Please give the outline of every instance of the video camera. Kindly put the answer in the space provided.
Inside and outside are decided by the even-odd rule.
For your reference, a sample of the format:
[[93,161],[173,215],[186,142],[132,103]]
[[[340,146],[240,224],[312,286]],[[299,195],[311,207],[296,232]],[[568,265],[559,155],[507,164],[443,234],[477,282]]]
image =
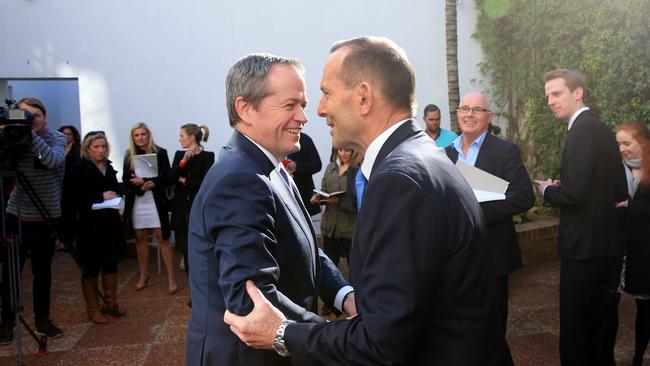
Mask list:
[[30,146],[32,141],[31,127],[34,120],[33,115],[29,112],[22,109],[18,109],[15,100],[5,99],[5,107],[0,106],[0,160],[4,160],[6,156],[19,151]]

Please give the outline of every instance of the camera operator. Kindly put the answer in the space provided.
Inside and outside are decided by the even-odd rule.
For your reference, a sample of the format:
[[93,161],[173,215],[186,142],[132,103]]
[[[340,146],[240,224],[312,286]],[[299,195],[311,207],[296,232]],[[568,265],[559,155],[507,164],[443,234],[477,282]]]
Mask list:
[[[55,245],[55,224],[61,216],[61,197],[64,168],[66,140],[64,135],[57,131],[48,129],[46,121],[47,111],[42,102],[35,98],[24,98],[18,102],[18,108],[26,110],[33,115],[31,147],[27,147],[15,157],[16,169],[19,175],[24,175],[25,181],[18,178],[8,201],[6,213],[7,229],[9,233],[17,233],[18,218],[20,220],[22,235],[22,244],[19,248],[21,271],[24,265],[27,249],[31,254],[31,263],[33,278],[33,305],[36,330],[52,338],[63,336],[63,331],[52,323],[50,319],[51,266]],[[1,289],[2,303],[0,330],[0,345],[12,342],[15,323],[15,314],[10,301],[8,265],[4,264],[3,268]],[[2,246],[3,256],[7,257],[7,246]],[[36,197],[31,197],[28,193],[30,185]],[[45,208],[39,210],[38,206]]]

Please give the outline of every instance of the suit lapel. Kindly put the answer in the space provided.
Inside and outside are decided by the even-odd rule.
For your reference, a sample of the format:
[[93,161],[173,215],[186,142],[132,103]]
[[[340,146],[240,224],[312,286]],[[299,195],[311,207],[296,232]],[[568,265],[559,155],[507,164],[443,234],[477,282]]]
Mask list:
[[485,171],[489,168],[489,157],[494,156],[490,153],[493,147],[493,140],[497,137],[491,135],[488,131],[478,153],[474,166]]
[[416,125],[412,119],[404,123],[393,132],[386,141],[381,148],[373,164],[371,172],[371,176],[380,162],[384,160],[389,153],[396,147],[405,140],[421,131],[421,129]]
[[297,202],[293,192],[286,186],[284,179],[276,169],[273,169],[270,174],[269,177],[273,187],[280,197],[286,209],[298,224],[304,234],[308,239],[310,244],[310,248],[307,248],[312,260],[312,269],[314,270],[314,274],[316,273],[315,252],[316,245],[315,238],[315,233],[310,221],[307,221],[306,210],[301,202]]

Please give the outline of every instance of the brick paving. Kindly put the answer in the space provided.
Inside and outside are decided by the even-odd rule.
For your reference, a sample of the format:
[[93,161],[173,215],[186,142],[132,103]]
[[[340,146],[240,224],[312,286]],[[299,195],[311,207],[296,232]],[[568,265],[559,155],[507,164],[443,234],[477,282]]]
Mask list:
[[[133,291],[137,278],[137,263],[133,257],[121,262],[119,268],[118,298],[122,308],[128,312],[127,316],[119,321],[105,325],[96,325],[88,322],[79,282],[79,272],[66,252],[56,252],[53,268],[54,275],[52,297],[52,320],[66,332],[63,337],[49,341],[47,356],[35,356],[36,347],[31,338],[23,337],[23,345],[25,365],[184,365],[185,337],[190,310],[186,305],[189,296],[184,273],[177,270],[177,278],[180,288],[179,292],[171,296],[167,294],[165,275],[157,275],[155,251],[152,251],[151,265],[152,275],[149,287],[142,291]],[[526,266],[511,277],[510,321],[508,327],[508,339],[516,365],[558,365],[558,296],[559,262],[554,260]],[[633,350],[633,337],[635,306],[633,300],[623,295],[619,309],[620,323],[616,351],[617,362],[622,365],[630,364]],[[0,346],[0,366],[17,365],[15,345]],[[31,284],[24,287],[25,320],[32,323]],[[31,281],[31,272],[27,264],[22,282]]]

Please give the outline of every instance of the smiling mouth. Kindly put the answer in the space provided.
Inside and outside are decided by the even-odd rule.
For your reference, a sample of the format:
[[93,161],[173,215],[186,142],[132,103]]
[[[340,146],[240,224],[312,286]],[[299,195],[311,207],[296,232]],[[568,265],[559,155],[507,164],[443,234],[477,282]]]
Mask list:
[[285,130],[290,133],[296,135],[300,135],[298,134],[302,131],[301,130],[300,128],[289,128]]

